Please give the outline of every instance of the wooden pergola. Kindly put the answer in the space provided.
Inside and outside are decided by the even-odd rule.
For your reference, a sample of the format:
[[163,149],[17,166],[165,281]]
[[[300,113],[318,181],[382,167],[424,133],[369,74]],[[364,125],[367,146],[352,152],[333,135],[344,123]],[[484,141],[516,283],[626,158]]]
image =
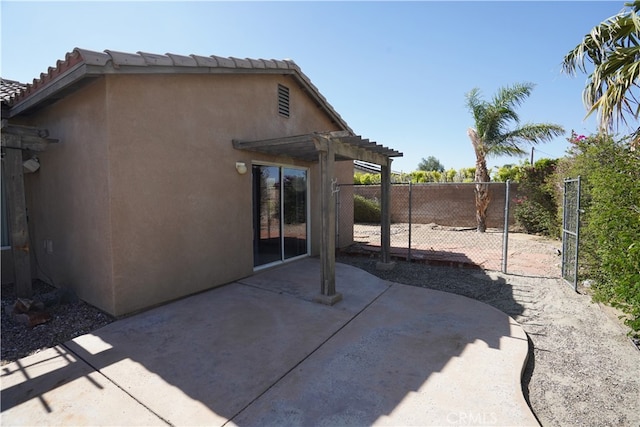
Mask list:
[[16,290],[17,296],[23,298],[30,298],[32,294],[32,281],[30,259],[30,244],[25,197],[24,180],[24,166],[23,152],[40,152],[45,150],[49,144],[58,142],[57,140],[48,138],[48,131],[32,127],[8,124],[7,120],[2,120],[1,131],[1,144],[3,157],[2,168],[2,178],[4,182],[6,191],[8,226],[10,235]]
[[335,280],[335,244],[336,222],[335,199],[333,195],[332,180],[335,174],[335,161],[359,160],[381,165],[381,253],[380,268],[391,268],[390,249],[390,207],[391,167],[392,157],[401,157],[402,153],[375,143],[346,131],[317,133],[254,141],[245,141],[233,140],[233,148],[274,155],[285,156],[310,162],[319,162],[321,178],[321,215],[322,219],[321,248],[321,282],[320,293],[315,300],[331,306],[342,299],[342,295],[336,291]]

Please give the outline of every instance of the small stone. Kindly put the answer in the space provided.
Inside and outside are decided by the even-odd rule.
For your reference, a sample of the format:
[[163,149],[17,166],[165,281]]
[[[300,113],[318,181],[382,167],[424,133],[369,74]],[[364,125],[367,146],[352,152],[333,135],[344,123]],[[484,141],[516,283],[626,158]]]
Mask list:
[[42,311],[31,311],[26,313],[16,313],[12,316],[16,322],[21,323],[31,328],[35,326],[49,322],[53,318],[48,312]]
[[16,313],[27,313],[30,309],[33,302],[32,300],[24,298],[18,298],[14,304],[13,308],[13,312]]

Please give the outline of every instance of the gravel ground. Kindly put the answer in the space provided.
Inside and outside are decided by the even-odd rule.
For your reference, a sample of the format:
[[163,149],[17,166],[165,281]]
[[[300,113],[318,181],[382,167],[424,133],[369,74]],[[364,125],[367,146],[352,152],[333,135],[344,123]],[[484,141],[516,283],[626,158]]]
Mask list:
[[[115,318],[84,302],[67,294],[66,300],[52,305],[45,309],[53,317],[49,322],[29,328],[24,324],[13,319],[12,312],[16,301],[14,285],[2,285],[1,294],[2,311],[1,316],[1,364],[3,365],[54,346],[90,332],[113,322]],[[34,300],[43,299],[55,292],[55,288],[40,281],[33,281]]]
[[419,263],[398,262],[393,271],[376,271],[376,258],[352,256],[340,256],[337,261],[358,267],[389,281],[460,294],[489,304],[508,314],[519,322],[529,336],[531,352],[523,377],[523,391],[533,411],[543,426],[640,426],[640,352],[626,334],[626,330],[608,308],[592,303],[588,295],[575,293],[569,285],[556,278],[509,275],[481,270],[432,266]]
[[[479,300],[500,309],[517,320],[528,334],[532,351],[523,376],[523,391],[542,426],[640,426],[640,353],[626,335],[626,331],[608,308],[590,302],[590,296],[573,292],[572,288],[557,278],[509,275],[481,270],[432,266],[419,263],[398,262],[393,271],[376,271],[376,258],[356,256],[339,256],[338,261],[358,267],[389,281],[455,293]],[[9,313],[15,301],[13,286],[2,286],[1,344],[3,365],[104,326],[116,319],[77,299],[48,307],[53,319],[48,323],[30,328],[14,321]],[[53,288],[39,281],[34,286],[35,295],[41,296],[52,292]]]

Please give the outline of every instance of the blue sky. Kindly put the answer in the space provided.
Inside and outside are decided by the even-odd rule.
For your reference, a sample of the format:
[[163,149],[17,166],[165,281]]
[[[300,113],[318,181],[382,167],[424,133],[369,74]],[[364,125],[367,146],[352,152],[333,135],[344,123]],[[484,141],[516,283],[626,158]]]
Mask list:
[[[423,157],[436,156],[446,168],[474,167],[475,156],[465,130],[474,123],[465,105],[465,93],[477,86],[488,100],[499,86],[528,81],[536,84],[535,90],[519,111],[523,122],[552,122],[585,135],[596,130],[594,118],[586,120],[581,94],[587,75],[572,77],[562,74],[560,65],[565,54],[579,43],[592,27],[623,9],[624,1],[588,2],[164,2],[1,2],[2,44],[1,77],[29,83],[75,47],[101,51],[107,49],[128,52],[175,53],[294,60],[357,134],[403,152],[405,156],[394,161],[393,170],[412,171]],[[536,148],[535,157],[561,157],[568,147],[564,136]],[[490,158],[489,167],[522,161],[517,158]]]

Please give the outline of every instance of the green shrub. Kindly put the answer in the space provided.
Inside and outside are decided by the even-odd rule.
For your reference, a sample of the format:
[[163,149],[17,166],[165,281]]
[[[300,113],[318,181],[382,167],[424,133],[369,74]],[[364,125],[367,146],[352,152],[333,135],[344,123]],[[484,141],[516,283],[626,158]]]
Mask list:
[[363,174],[357,173],[359,174],[354,174],[354,185],[376,185],[380,184],[381,180],[380,174],[365,173]]
[[555,222],[555,215],[546,207],[535,201],[523,197],[515,199],[514,215],[517,222],[524,230],[527,234],[540,234],[549,235],[553,230],[557,228]]
[[628,316],[625,322],[634,332],[636,336],[640,336],[640,184],[640,152],[634,151],[627,141],[616,141],[608,135],[580,136],[573,134],[569,140],[573,145],[569,156],[561,165],[561,177],[575,177],[580,175],[582,179],[581,208],[585,211],[581,218],[580,251],[580,279],[592,279],[594,283],[592,287],[594,300],[607,303],[622,310]]
[[460,177],[460,182],[473,182],[475,178],[475,174],[476,168],[474,167],[469,167],[467,168],[463,168],[458,171],[458,173]]
[[550,236],[559,236],[560,226],[557,213],[558,209],[557,200],[555,196],[553,177],[558,161],[549,159],[540,159],[533,165],[522,165],[517,167],[517,174],[519,181],[519,192],[523,197],[515,199],[514,215],[518,224],[529,234],[542,234]]
[[521,179],[524,169],[530,165],[522,163],[518,165],[508,164],[501,166],[493,173],[491,177],[492,181],[497,182],[505,182],[508,180],[514,183],[519,183]]
[[359,195],[354,195],[354,223],[380,223],[381,219],[381,212],[380,203],[374,199],[368,199]]

